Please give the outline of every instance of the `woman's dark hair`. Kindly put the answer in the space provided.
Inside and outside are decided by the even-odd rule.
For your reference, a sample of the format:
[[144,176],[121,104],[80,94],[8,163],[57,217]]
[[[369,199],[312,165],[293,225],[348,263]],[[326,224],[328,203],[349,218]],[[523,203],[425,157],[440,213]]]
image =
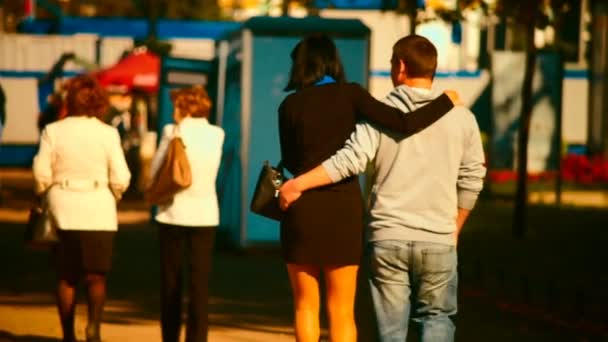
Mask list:
[[320,80],[326,75],[335,79],[337,83],[345,83],[344,69],[337,49],[333,41],[327,36],[323,34],[314,34],[306,37],[297,44],[291,53],[292,65],[289,81],[284,91],[299,90],[311,86]]
[[82,116],[95,117],[101,120],[106,114],[110,106],[107,93],[93,77],[88,75],[82,75],[70,80],[67,85],[67,94],[66,98],[67,112],[67,116]]

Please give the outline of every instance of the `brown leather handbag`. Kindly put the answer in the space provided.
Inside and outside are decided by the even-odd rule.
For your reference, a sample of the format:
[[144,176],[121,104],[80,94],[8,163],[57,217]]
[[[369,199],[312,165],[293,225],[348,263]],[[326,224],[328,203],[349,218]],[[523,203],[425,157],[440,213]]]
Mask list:
[[180,137],[176,135],[172,139],[169,144],[165,158],[155,178],[145,193],[146,200],[151,204],[162,205],[171,204],[176,193],[190,186],[192,182],[192,176],[189,162],[185,151],[186,147]]

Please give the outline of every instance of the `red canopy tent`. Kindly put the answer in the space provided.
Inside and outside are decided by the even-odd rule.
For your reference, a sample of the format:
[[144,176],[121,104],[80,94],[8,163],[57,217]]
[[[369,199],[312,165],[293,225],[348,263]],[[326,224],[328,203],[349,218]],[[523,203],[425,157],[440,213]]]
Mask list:
[[159,88],[160,58],[156,55],[145,50],[141,51],[136,51],[127,56],[111,67],[95,72],[94,75],[103,87],[111,89],[118,89],[125,92],[134,89],[139,89],[151,93],[157,92]]

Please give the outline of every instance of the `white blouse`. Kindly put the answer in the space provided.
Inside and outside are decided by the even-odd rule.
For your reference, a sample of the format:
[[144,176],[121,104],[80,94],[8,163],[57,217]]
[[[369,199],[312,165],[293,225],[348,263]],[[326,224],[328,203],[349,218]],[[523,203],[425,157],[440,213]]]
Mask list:
[[216,188],[216,179],[221,160],[224,137],[224,132],[222,128],[210,124],[206,118],[185,117],[178,125],[179,129],[175,131],[175,124],[165,125],[159,146],[151,165],[151,175],[153,180],[165,157],[169,143],[176,133],[180,135],[184,143],[192,174],[192,182],[191,186],[177,193],[171,204],[159,206],[156,221],[167,224],[194,227],[219,226],[219,209]]
[[117,130],[95,118],[78,116],[80,117],[69,117],[46,126],[41,135],[39,150],[33,161],[33,169],[37,193],[42,193],[48,190],[47,197],[51,213],[56,220],[59,227],[66,230],[92,230],[113,231],[117,230],[117,217],[116,200],[128,187],[131,175],[128,169]]

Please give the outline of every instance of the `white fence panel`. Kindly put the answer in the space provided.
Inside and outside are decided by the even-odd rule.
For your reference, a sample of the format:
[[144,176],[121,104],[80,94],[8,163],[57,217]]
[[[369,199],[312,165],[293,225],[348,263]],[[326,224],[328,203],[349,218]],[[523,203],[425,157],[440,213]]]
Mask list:
[[[97,39],[97,35],[81,34],[69,36],[51,35],[42,36],[36,35],[12,34],[2,34],[0,37],[0,70],[27,71],[47,71],[61,56],[64,53],[72,52],[80,58],[90,62],[95,62],[96,54],[96,43]],[[67,64],[65,69],[71,71],[80,70],[79,66]]]
[[6,125],[3,131],[2,144],[37,144],[39,135],[37,124],[37,120],[39,112],[37,80],[34,78],[0,78],[0,83],[2,83],[7,98],[6,107]]
[[134,45],[134,40],[129,37],[108,37],[102,39],[100,43],[100,67],[105,68],[113,65],[117,63],[124,51],[127,50],[132,49]]
[[171,54],[173,57],[205,60],[212,60],[215,56],[215,41],[212,39],[189,39],[182,38],[178,39],[170,39],[169,41],[172,45]]

